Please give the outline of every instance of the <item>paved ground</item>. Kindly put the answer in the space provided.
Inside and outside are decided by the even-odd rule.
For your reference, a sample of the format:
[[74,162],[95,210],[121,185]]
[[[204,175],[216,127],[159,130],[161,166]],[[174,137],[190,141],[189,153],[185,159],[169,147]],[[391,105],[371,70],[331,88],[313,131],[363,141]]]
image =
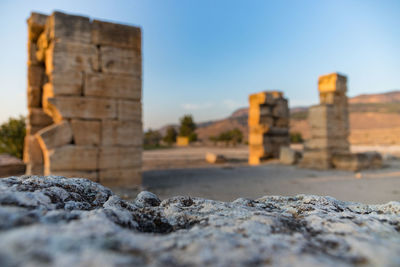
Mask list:
[[[195,148],[148,151],[144,152],[144,163],[143,184],[144,188],[157,194],[162,198],[178,195],[186,195],[228,201],[241,197],[257,198],[266,195],[288,195],[305,194],[328,195],[343,200],[354,201],[372,204],[385,203],[392,200],[400,201],[400,160],[386,160],[384,169],[378,170],[370,170],[357,173],[333,170],[327,171],[319,171],[303,169],[292,166],[281,165],[276,161],[271,161],[264,165],[253,167],[246,165],[247,147],[238,148]],[[223,154],[231,160],[227,163],[220,165],[209,165],[204,162],[204,156],[207,151],[211,151]],[[360,151],[370,150],[365,147],[352,149]],[[122,192],[129,195],[134,192]]]

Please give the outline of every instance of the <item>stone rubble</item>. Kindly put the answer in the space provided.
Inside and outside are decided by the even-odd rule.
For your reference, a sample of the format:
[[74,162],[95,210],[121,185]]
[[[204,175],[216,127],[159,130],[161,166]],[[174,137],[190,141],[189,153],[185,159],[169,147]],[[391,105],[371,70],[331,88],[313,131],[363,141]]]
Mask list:
[[392,202],[382,205],[368,205],[340,201],[333,198],[308,195],[300,195],[292,197],[266,196],[255,200],[240,198],[232,202],[225,202],[180,196],[160,201],[157,196],[149,192],[141,192],[133,202],[124,201],[105,187],[89,180],[77,178],[24,176],[0,179],[0,266],[201,266],[400,266],[400,202]]

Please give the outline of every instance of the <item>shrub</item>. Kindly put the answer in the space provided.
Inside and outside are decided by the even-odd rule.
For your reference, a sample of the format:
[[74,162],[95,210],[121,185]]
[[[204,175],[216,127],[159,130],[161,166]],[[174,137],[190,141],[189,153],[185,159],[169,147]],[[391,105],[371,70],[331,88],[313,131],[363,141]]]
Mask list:
[[149,129],[144,135],[144,141],[143,139],[144,145],[156,146],[159,146],[160,142],[162,138],[160,133],[151,129]]
[[24,139],[26,134],[26,130],[25,117],[21,116],[18,118],[9,118],[9,120],[1,125],[0,126],[0,153],[5,153],[22,159],[23,155]]
[[242,142],[243,138],[243,134],[242,133],[239,129],[235,128],[236,129],[226,131],[221,133],[217,136],[212,136],[208,139],[211,141],[215,143],[219,141],[224,142],[227,144],[231,143],[235,145]]
[[164,135],[163,141],[169,145],[175,144],[177,136],[177,132],[174,127],[171,126],[167,128],[167,131],[165,137]]
[[290,142],[293,143],[303,143],[303,141],[302,134],[298,132],[294,132],[290,133]]
[[180,124],[179,135],[188,137],[190,142],[196,141],[197,139],[197,135],[195,132],[196,128],[196,124],[194,122],[192,115],[184,115],[180,120]]

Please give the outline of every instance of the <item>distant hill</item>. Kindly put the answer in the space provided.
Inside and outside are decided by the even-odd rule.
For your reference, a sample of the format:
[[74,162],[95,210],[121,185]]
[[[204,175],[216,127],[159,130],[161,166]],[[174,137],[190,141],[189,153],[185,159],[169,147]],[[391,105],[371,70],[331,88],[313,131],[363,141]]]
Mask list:
[[379,103],[379,104],[386,103],[396,103],[400,102],[400,90],[395,90],[397,91],[386,92],[388,93],[376,94],[365,94],[359,95],[355,97],[350,98],[349,101],[350,104],[357,104],[364,103],[362,104]]
[[[351,130],[350,141],[354,144],[400,144],[400,91],[393,91],[388,93],[376,94],[365,94],[349,98],[350,120],[350,126]],[[228,117],[224,119],[206,122],[197,124],[198,128],[196,131],[200,140],[207,141],[210,136],[215,136],[222,132],[236,128],[238,128],[244,133],[244,137],[247,138],[247,126],[248,108],[240,108],[235,111]],[[308,107],[296,107],[291,109],[291,123],[290,127],[292,132],[300,132],[304,138],[309,138],[309,129],[307,121]]]

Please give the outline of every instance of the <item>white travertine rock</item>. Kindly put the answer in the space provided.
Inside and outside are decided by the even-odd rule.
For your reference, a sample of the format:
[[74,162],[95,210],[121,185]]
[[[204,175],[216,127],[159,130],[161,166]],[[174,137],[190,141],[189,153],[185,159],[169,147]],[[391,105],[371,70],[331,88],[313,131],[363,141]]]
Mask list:
[[188,197],[175,197],[161,201],[153,194],[142,191],[134,202],[123,201],[108,189],[89,180],[75,178],[22,176],[0,179],[0,266],[198,266],[400,266],[400,202],[392,202],[382,205],[368,205],[340,201],[330,197],[303,195],[292,197],[268,196],[253,200],[240,198],[232,202],[224,202]]

